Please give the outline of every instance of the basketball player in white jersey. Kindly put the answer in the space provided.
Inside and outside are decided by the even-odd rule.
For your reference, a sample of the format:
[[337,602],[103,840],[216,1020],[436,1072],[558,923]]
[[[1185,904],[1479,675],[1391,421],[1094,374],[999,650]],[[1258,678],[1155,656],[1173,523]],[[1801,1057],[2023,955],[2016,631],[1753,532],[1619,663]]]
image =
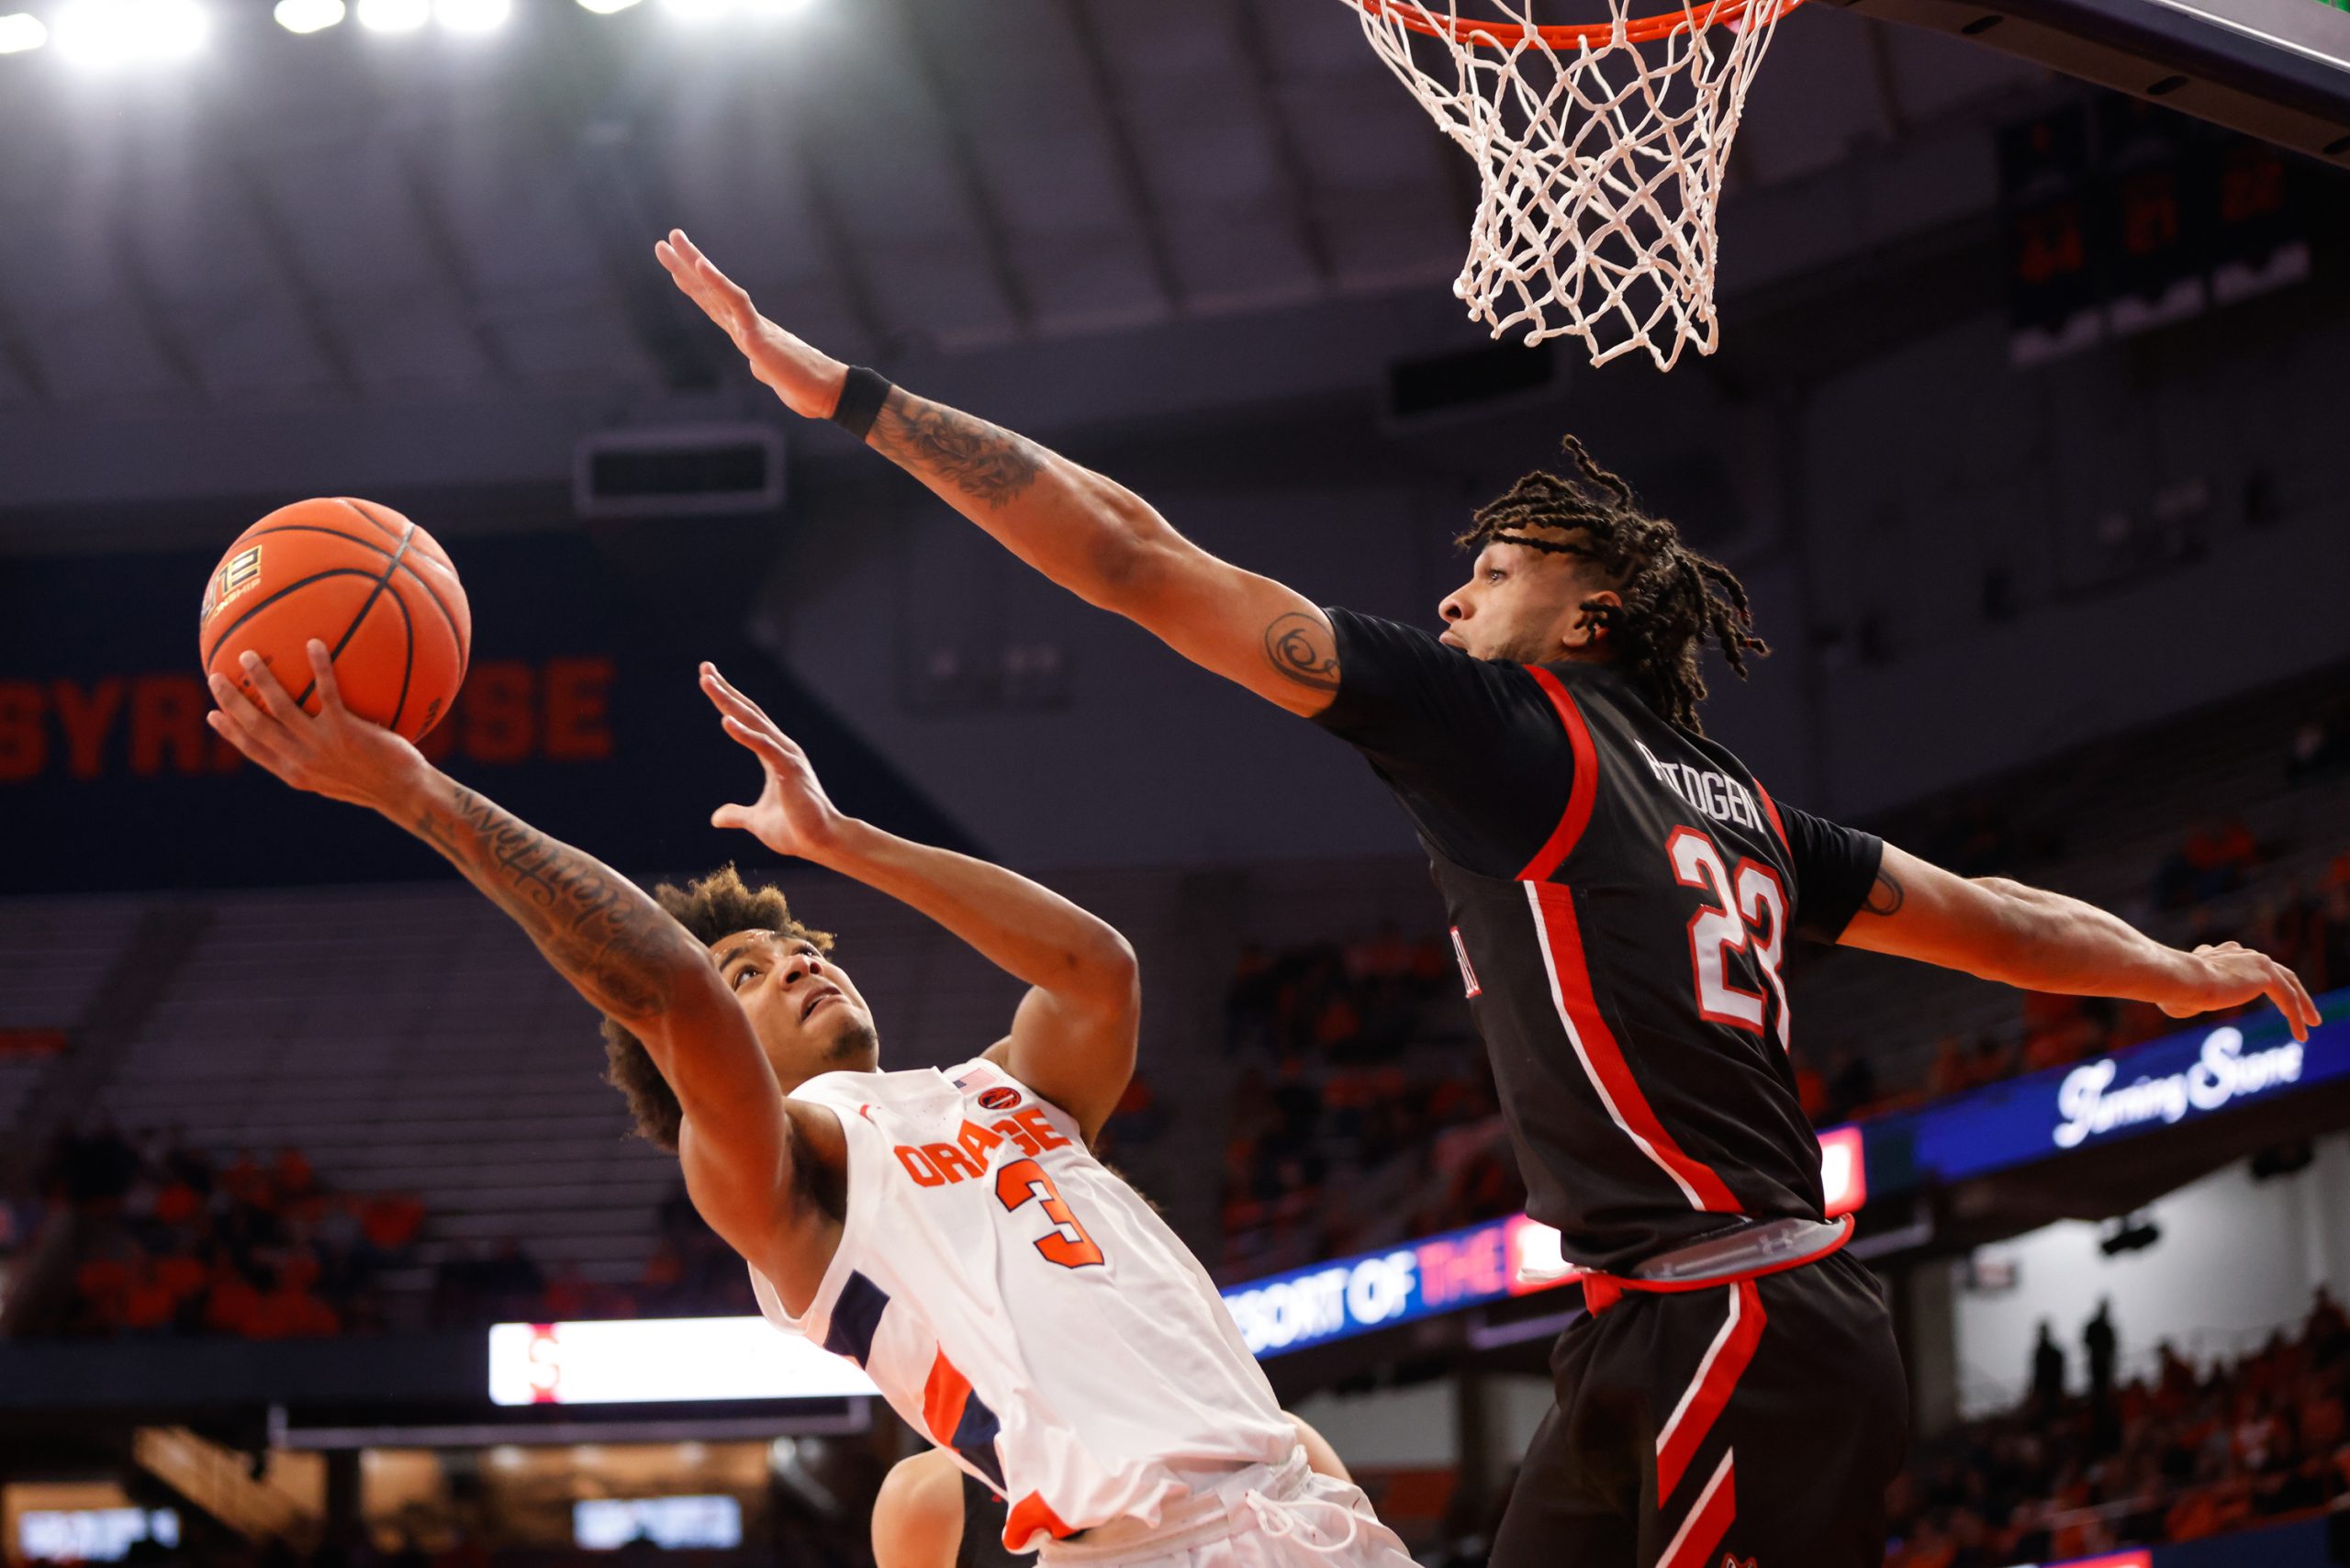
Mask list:
[[[1000,1496],[957,1464],[949,1451],[934,1448],[899,1462],[888,1474],[873,1506],[869,1534],[876,1568],[1011,1568],[1013,1557],[1000,1545],[1007,1511]],[[1289,1417],[1316,1474],[1348,1484],[1352,1480],[1342,1461],[1315,1429],[1292,1414]]]
[[1410,1559],[1355,1487],[1317,1475],[1207,1275],[1150,1207],[1088,1151],[1133,1071],[1138,996],[1134,954],[1116,930],[1032,881],[975,859],[899,839],[836,811],[798,746],[707,664],[700,680],[729,734],[763,763],[766,785],[755,804],[722,806],[712,823],[748,831],[773,850],[836,868],[923,912],[1030,987],[1004,1037],[957,1068],[881,1073],[873,1016],[823,935],[794,921],[779,890],[746,887],[731,869],[655,899],[586,854],[552,839],[435,769],[411,745],[343,708],[325,644],[308,644],[319,711],[308,715],[253,654],[242,658],[256,698],[215,676],[212,725],[249,757],[293,786],[375,810],[431,845],[525,929],[553,965],[605,1016],[612,1070],[648,1136],[677,1151],[697,1210],[748,1261],[763,1314],[860,1363],[901,1416],[1007,1501],[1004,1543],[1058,1563],[1160,1568],[1410,1568]]

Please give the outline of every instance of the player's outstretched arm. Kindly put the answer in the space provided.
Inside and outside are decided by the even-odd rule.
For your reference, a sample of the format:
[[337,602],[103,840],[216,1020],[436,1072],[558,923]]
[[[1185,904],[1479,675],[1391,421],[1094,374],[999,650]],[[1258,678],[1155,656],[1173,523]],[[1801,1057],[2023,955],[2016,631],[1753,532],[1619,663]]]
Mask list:
[[2271,958],[2232,942],[2185,951],[2162,945],[2105,911],[2077,900],[1998,878],[1964,879],[1887,844],[1872,893],[1839,939],[1841,944],[1918,959],[2025,989],[2066,994],[2107,996],[2154,1003],[2172,1016],[2186,1017],[2266,997],[2280,1010],[2299,1040],[2322,1019],[2299,977]]
[[759,758],[765,776],[761,796],[751,805],[723,805],[712,814],[713,826],[748,830],[768,848],[835,869],[906,903],[940,924],[998,967],[1030,985],[1003,1047],[1008,1071],[1076,1120],[1090,1143],[1122,1097],[1133,1071],[1139,1010],[1137,969],[1133,950],[1116,929],[1057,893],[1005,868],[957,853],[902,839],[840,812],[827,798],[803,750],[760,708],[705,662],[700,678],[727,734]]
[[789,1130],[778,1085],[747,1021],[699,943],[630,880],[582,852],[546,835],[435,768],[407,740],[350,713],[341,701],[328,649],[315,639],[308,646],[320,709],[315,717],[304,712],[255,655],[242,656],[257,701],[216,673],[209,681],[218,707],[207,719],[242,754],[291,786],[375,811],[430,844],[514,921],[581,995],[642,1040],[681,1103],[689,1134],[684,1155],[695,1200],[717,1228],[763,1269],[791,1238],[774,1234],[798,1207],[782,1202],[790,1179]]
[[[991,423],[898,388],[890,392],[867,441],[1028,564],[1092,604],[1132,619],[1186,657],[1293,712],[1312,716],[1329,705],[1338,686],[1335,640],[1326,618],[1314,602],[1279,583],[1222,561],[1186,539],[1142,498],[1110,479]],[[801,417],[827,420],[837,409],[848,368],[761,316],[745,291],[727,278],[679,231],[673,231],[655,252],[677,284],[731,337],[758,378]]]

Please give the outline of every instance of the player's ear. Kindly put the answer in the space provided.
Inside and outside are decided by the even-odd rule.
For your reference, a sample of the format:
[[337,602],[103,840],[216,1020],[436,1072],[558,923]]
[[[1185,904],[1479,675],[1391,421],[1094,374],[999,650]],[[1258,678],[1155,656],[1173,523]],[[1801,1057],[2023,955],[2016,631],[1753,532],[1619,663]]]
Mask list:
[[1613,630],[1622,611],[1622,601],[1619,594],[1611,589],[1590,594],[1580,600],[1569,621],[1561,640],[1568,652],[1580,654],[1607,649]]

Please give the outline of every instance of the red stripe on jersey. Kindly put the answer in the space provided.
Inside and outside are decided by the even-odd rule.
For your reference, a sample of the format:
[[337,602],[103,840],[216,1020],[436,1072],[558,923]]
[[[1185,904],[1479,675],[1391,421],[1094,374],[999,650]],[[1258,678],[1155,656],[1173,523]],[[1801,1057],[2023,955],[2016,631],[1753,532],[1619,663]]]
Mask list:
[[1710,1568],[1735,1514],[1734,1456],[1728,1451],[1658,1562],[1658,1568]]
[[1678,1485],[1701,1444],[1719,1417],[1759,1346],[1766,1322],[1757,1286],[1751,1280],[1741,1280],[1729,1288],[1729,1308],[1722,1328],[1709,1346],[1689,1385],[1657,1437],[1657,1495],[1661,1508]]
[[971,1391],[970,1383],[941,1350],[936,1356],[925,1384],[923,1406],[924,1418],[931,1439],[939,1445],[951,1448]]
[[1572,697],[1554,673],[1538,666],[1528,666],[1558,714],[1570,743],[1573,770],[1569,799],[1561,820],[1543,846],[1518,876],[1518,880],[1542,880],[1550,878],[1574,846],[1588,824],[1595,801],[1598,775],[1595,746],[1587,725]]
[[1792,851],[1779,812],[1767,789],[1757,778],[1755,787],[1769,822],[1783,847],[1792,856]]
[[1738,1214],[1743,1210],[1718,1176],[1708,1167],[1684,1153],[1665,1129],[1640,1090],[1621,1050],[1603,1017],[1592,990],[1570,886],[1529,879],[1524,882],[1537,918],[1537,935],[1551,984],[1554,1004],[1577,1056],[1612,1119],[1676,1184],[1694,1208],[1702,1212]]
[[1037,1492],[1031,1492],[1010,1507],[1002,1538],[1004,1548],[1014,1552],[1021,1551],[1034,1534],[1042,1530],[1057,1540],[1076,1533],[1056,1515]]

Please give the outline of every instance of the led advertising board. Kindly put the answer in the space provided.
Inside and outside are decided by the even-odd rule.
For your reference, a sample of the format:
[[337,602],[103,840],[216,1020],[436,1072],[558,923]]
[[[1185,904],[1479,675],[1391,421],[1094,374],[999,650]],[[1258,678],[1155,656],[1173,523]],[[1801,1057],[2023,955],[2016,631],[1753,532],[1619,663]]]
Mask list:
[[2350,1074],[2350,991],[2339,991],[2319,1000],[2327,1020],[2297,1043],[2274,1015],[2183,1032],[2098,1058],[1968,1092],[1923,1107],[1872,1119],[1864,1124],[1869,1157],[1863,1179],[1879,1196],[1931,1182],[1952,1182],[2143,1135],[2277,1099]]
[[[819,1398],[877,1394],[858,1367],[754,1317],[498,1325],[490,1331],[490,1394],[499,1405]],[[1445,1232],[1387,1249],[1320,1263],[1228,1288],[1222,1294],[1253,1354],[1259,1359],[1572,1282],[1556,1230],[1520,1215]],[[1820,1134],[1830,1217],[1860,1208],[1868,1193],[1862,1128],[1847,1126]]]

